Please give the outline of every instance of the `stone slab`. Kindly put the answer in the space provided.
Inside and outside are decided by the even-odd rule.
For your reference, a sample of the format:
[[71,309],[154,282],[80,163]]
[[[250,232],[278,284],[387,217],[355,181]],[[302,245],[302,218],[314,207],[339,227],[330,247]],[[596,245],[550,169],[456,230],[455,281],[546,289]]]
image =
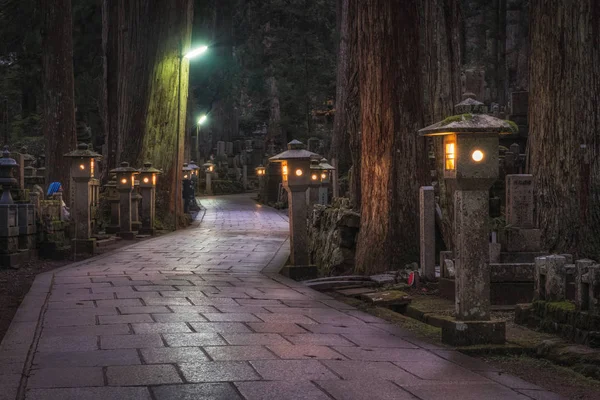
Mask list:
[[442,342],[454,346],[466,346],[486,344],[504,344],[506,341],[506,331],[505,322],[501,321],[451,321],[449,320],[444,322],[442,329]]

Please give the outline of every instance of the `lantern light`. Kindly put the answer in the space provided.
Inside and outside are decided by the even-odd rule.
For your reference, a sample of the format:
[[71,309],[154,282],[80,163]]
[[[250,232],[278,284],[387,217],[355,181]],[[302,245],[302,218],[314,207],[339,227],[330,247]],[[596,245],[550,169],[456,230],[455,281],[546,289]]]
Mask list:
[[128,179],[124,178],[122,179],[121,180],[122,185],[123,184],[127,184],[127,180]]
[[483,152],[480,150],[475,150],[474,152],[473,150],[472,157],[473,161],[477,162],[481,162],[483,160],[484,156]]
[[311,178],[314,182],[315,181],[318,179],[318,175],[316,174],[312,174]]
[[150,181],[148,177],[144,177],[146,178],[143,178],[143,182],[145,183],[149,183],[149,181]]
[[288,169],[286,165],[285,164],[282,168],[282,171],[283,175],[287,175],[288,173]]
[[297,169],[295,172],[296,175],[300,177],[301,175],[302,177],[303,173],[302,169]]
[[327,174],[326,173],[322,173],[321,175],[321,179],[326,179],[327,178]]
[[449,171],[455,170],[456,165],[455,164],[456,154],[455,147],[456,149],[456,144],[453,138],[447,137],[445,145],[445,169]]
[[89,144],[81,143],[77,145],[77,149],[64,155],[66,157],[72,159],[71,170],[71,177],[75,179],[89,179],[94,178],[94,160],[102,158],[101,155],[89,149]]

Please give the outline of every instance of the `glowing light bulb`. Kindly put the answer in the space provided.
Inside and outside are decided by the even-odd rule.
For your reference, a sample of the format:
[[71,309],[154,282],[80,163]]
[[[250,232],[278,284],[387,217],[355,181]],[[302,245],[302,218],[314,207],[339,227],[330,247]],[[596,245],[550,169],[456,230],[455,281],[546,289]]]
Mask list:
[[324,172],[321,176],[322,179],[326,179],[327,178],[327,174],[325,173]]
[[143,182],[147,184],[148,182],[149,184],[149,180],[150,181],[148,177],[145,177],[143,180]]
[[127,180],[128,179],[124,178],[122,179],[121,180],[122,185],[123,184],[127,184]]
[[472,154],[472,159],[476,162],[480,162],[482,161],[484,157],[484,153],[480,150],[474,150]]
[[84,164],[80,164],[79,168],[82,170],[85,170],[85,165]]
[[317,174],[312,174],[311,179],[313,180],[317,180],[318,178]]
[[297,169],[295,172],[295,173],[297,176],[301,176],[303,175],[303,171],[301,169]]

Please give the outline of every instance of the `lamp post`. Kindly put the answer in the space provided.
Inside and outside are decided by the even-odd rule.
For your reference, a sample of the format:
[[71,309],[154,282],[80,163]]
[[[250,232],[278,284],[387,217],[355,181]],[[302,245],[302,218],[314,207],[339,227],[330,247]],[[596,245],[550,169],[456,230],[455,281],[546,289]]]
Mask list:
[[196,126],[196,131],[195,138],[192,142],[192,146],[193,150],[192,154],[192,158],[197,160],[198,159],[199,139],[199,134],[201,125],[205,123],[207,119],[207,115],[202,115],[198,120]]
[[176,154],[175,177],[175,184],[176,188],[174,191],[174,230],[178,230],[178,213],[181,205],[179,185],[180,183],[180,169],[181,159],[180,150],[181,134],[180,130],[181,114],[181,96],[182,92],[181,87],[183,63],[184,59],[190,60],[203,54],[208,50],[208,46],[202,46],[187,52],[186,54],[181,53],[179,60],[178,83],[178,96],[177,119],[176,130],[177,128],[176,139]]
[[454,345],[470,345],[488,343],[505,343],[505,323],[500,321],[490,321],[490,281],[489,248],[489,189],[498,177],[499,141],[499,134],[512,133],[512,127],[508,122],[485,114],[486,106],[472,98],[468,98],[454,107],[456,115],[420,130],[419,136],[443,136],[444,178],[455,182],[454,205],[455,221],[454,225],[455,247],[455,293],[456,321],[449,321],[442,326],[442,340],[446,343]]

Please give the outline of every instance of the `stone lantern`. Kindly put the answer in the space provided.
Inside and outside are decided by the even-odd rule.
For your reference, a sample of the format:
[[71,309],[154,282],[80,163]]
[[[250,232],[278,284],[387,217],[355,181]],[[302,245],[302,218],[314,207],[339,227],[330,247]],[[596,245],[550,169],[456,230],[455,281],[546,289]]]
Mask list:
[[260,165],[259,166],[255,168],[255,172],[258,179],[259,189],[258,187],[259,193],[259,201],[263,202],[263,203],[267,201],[266,197],[265,188],[266,169],[264,166]]
[[444,325],[442,334],[444,342],[455,345],[490,343],[505,343],[505,322],[490,321],[490,290],[489,235],[488,219],[489,213],[489,189],[499,176],[499,134],[511,134],[513,129],[509,122],[485,114],[486,106],[471,97],[455,106],[456,115],[420,130],[419,136],[443,136],[444,178],[455,183],[454,203],[455,223],[454,221],[455,251],[456,321],[449,322]]
[[319,189],[319,204],[324,205],[329,205],[329,187],[331,183],[331,176],[335,168],[327,162],[327,159],[322,158],[319,163],[321,170],[320,177],[321,185]]
[[91,182],[95,177],[95,161],[101,158],[101,155],[89,149],[87,144],[82,143],[77,146],[77,149],[64,155],[64,157],[71,159],[71,166],[70,173],[72,182],[71,195],[72,218],[75,224],[75,236],[73,240],[73,245],[77,252],[82,252],[93,254],[96,246],[96,239],[92,238],[91,221],[92,217],[91,213],[92,207],[92,191]]
[[0,158],[0,184],[2,187],[2,195],[0,199],[0,266],[5,267],[15,267],[20,263],[19,242],[18,207],[14,202],[11,193],[11,189],[19,184],[14,175],[15,168],[18,168],[18,163],[12,158],[10,158],[10,152],[5,146],[2,158]]
[[286,267],[282,272],[292,278],[312,277],[316,275],[316,267],[307,265],[309,261],[308,250],[307,211],[306,192],[311,182],[311,159],[319,156],[307,150],[301,142],[294,140],[288,143],[288,150],[270,158],[271,162],[281,163],[281,168],[284,187],[288,193],[288,198],[290,233],[290,255],[291,267]]
[[195,195],[192,181],[193,175],[193,169],[186,163],[184,162],[182,172],[182,196],[184,203],[184,212],[189,214],[192,202],[195,198]]
[[201,168],[201,167],[196,164],[193,160],[187,165],[191,168],[192,172],[192,181],[194,189],[195,191],[197,187],[199,180],[199,176]]
[[120,230],[117,235],[124,239],[129,240],[133,240],[135,237],[132,227],[131,198],[135,183],[135,177],[139,172],[135,169],[129,166],[128,162],[121,162],[120,167],[109,171],[116,175],[116,188],[119,194],[119,220]]
[[312,211],[314,204],[320,204],[319,197],[319,193],[321,186],[321,176],[322,170],[320,164],[319,158],[314,158],[310,160],[310,180],[309,189],[307,193],[307,200],[309,211]]
[[208,162],[204,164],[203,163],[204,170],[205,168],[206,178],[206,183],[205,194],[209,196],[213,196],[212,185],[212,175],[214,174],[215,166],[212,162]]
[[154,226],[156,209],[155,207],[156,199],[156,187],[158,175],[162,173],[161,171],[153,167],[151,163],[146,162],[140,171],[139,182],[140,193],[142,198],[141,201],[141,221],[140,234],[155,235],[155,230]]

